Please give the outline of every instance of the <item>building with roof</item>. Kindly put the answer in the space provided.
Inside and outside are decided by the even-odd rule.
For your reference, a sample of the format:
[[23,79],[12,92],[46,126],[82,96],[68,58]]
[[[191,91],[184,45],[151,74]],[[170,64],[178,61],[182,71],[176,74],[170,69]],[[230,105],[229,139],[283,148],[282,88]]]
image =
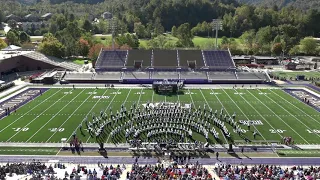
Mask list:
[[52,13],[47,13],[41,16],[42,21],[43,20],[48,20],[52,17]]
[[24,21],[27,22],[36,22],[40,20],[39,17],[33,14],[29,14],[25,16],[24,17]]
[[8,20],[13,20],[17,22],[21,21],[21,18],[20,17],[13,14],[9,14],[11,15],[6,16],[6,22],[10,21]]

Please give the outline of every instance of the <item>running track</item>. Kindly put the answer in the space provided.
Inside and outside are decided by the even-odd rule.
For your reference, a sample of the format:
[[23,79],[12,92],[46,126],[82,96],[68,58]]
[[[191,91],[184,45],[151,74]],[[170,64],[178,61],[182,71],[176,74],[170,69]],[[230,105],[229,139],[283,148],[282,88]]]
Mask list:
[[[5,163],[9,162],[13,163],[13,162],[17,163],[22,162],[30,162],[34,159],[41,162],[47,162],[50,160],[58,160],[64,163],[87,164],[97,164],[98,162],[102,163],[113,164],[131,164],[135,162],[135,158],[129,157],[112,157],[106,158],[95,156],[36,156],[0,156],[0,162]],[[197,158],[189,160],[189,163],[194,163],[197,161],[204,165],[213,165],[217,163],[222,164],[220,163],[233,164],[246,164],[250,165],[254,164],[287,165],[320,165],[320,158],[251,158],[253,159],[245,158],[241,159],[233,158],[220,158],[219,161],[214,158]],[[157,163],[157,158],[149,158],[141,157],[137,159],[139,164],[153,164]]]

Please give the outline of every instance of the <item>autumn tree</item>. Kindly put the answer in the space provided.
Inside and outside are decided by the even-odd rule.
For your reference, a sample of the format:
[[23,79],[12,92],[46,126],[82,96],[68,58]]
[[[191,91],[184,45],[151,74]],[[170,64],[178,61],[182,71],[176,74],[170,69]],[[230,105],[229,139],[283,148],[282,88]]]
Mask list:
[[82,38],[81,37],[78,44],[79,48],[79,54],[82,56],[86,57],[88,54],[90,49],[90,45],[89,45],[88,41]]
[[96,44],[94,45],[90,48],[88,56],[90,59],[94,61],[97,60],[98,57],[100,52],[105,46],[102,44]]

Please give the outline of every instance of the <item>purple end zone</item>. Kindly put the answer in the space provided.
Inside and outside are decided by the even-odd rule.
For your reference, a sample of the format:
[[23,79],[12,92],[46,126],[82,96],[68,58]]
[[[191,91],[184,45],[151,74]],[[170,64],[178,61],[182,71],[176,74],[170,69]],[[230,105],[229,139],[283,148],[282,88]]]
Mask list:
[[[1,102],[0,105],[2,105],[17,97],[22,94],[30,90],[42,90],[42,92],[44,92],[50,89],[51,88],[29,88],[21,92],[20,93],[13,96],[5,101]],[[18,109],[29,102],[33,100],[41,94],[37,94],[35,95],[31,98],[18,104],[16,107],[17,108],[13,108],[12,107],[11,112],[17,109]],[[4,118],[5,117],[7,116],[5,114],[1,114],[3,115],[0,115],[0,120]]]
[[283,90],[286,92],[297,99],[305,104],[310,106],[317,110],[319,112],[320,112],[320,108],[315,106],[314,105],[305,103],[304,101],[293,93],[291,92],[296,91],[302,91],[311,96],[318,99],[320,98],[316,96],[303,89],[291,89],[287,88]]

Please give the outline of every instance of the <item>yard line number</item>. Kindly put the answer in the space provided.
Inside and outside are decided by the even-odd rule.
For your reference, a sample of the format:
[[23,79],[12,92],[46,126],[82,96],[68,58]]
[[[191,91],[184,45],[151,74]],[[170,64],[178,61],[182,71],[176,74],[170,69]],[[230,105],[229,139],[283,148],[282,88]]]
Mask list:
[[11,128],[15,131],[23,131],[24,132],[29,130],[30,129],[26,127],[22,128],[18,127],[19,128]]
[[212,95],[217,95],[222,93],[213,92],[209,93]]
[[320,134],[320,130],[316,129],[309,129],[311,130],[307,129],[307,132],[310,133]]
[[118,95],[122,93],[120,92],[113,92],[109,94],[117,95],[118,93]]
[[269,129],[270,133],[274,133],[273,134],[277,133],[281,134],[285,132],[287,130],[277,129]]
[[190,95],[188,94],[194,95],[192,94],[197,94],[193,92],[187,92],[183,94],[185,94]]
[[239,92],[241,93],[238,92],[233,93],[237,95],[242,95],[246,93]]
[[64,128],[49,128],[49,131],[52,132],[63,132],[64,130]]
[[72,94],[71,90],[70,92],[64,92],[64,94]]
[[93,96],[93,99],[109,99],[111,97],[107,96]]
[[137,92],[134,94],[141,95],[145,94],[145,92]]
[[89,92],[86,94],[92,95],[93,94],[97,94],[97,92]]

